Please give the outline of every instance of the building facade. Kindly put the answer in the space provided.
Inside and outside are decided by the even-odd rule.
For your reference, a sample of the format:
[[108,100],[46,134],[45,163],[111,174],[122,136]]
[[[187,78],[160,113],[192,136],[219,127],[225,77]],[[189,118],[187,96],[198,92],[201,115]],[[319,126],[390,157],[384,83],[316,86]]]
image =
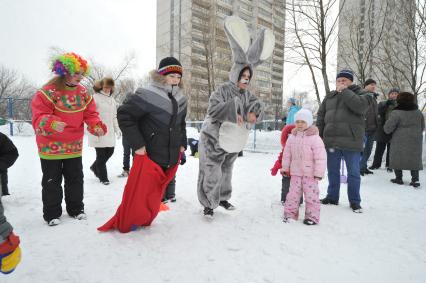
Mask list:
[[374,78],[378,83],[378,91],[385,94],[393,87],[397,87],[403,90],[411,90],[406,78],[411,76],[409,68],[413,51],[411,47],[414,43],[410,35],[410,13],[414,12],[413,7],[414,1],[410,0],[405,1],[393,0],[369,0],[349,1],[340,1],[341,13],[339,19],[337,69],[350,69],[354,71],[356,82],[362,84],[367,78]]
[[270,59],[257,67],[251,85],[251,90],[267,104],[267,118],[273,119],[281,112],[282,106],[283,84],[284,38],[285,0],[157,0],[157,64],[163,57],[172,56],[177,57],[184,67],[184,76],[185,90],[189,103],[189,120],[203,120],[207,111],[209,96],[218,85],[229,80],[228,73],[232,65],[232,54],[224,30],[224,17],[234,15],[246,21],[250,30],[257,30],[262,27],[268,28],[274,32],[276,43],[273,54]]

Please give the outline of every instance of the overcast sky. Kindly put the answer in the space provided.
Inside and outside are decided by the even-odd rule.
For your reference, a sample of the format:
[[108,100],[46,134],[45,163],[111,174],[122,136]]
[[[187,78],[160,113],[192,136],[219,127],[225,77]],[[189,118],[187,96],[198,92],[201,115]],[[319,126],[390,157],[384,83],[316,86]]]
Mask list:
[[22,73],[31,81],[37,84],[42,84],[51,76],[48,59],[49,47],[53,46],[58,47],[66,51],[71,51],[101,63],[105,66],[112,68],[120,64],[124,57],[132,52],[136,53],[137,65],[134,72],[135,77],[140,77],[149,70],[155,67],[156,0],[139,1],[135,0],[24,0],[0,0],[0,63]]
[[[53,46],[79,54],[86,58],[91,59],[109,68],[117,67],[125,56],[133,52],[136,56],[136,66],[132,75],[136,78],[141,77],[150,70],[155,68],[156,28],[156,0],[0,0],[0,63],[23,74],[26,78],[37,85],[41,85],[52,76],[49,67],[49,48]],[[284,86],[285,96],[284,101],[290,96],[294,89],[301,90],[306,90],[313,93],[312,83],[309,74],[306,70],[295,73],[296,67],[286,64],[284,71]]]

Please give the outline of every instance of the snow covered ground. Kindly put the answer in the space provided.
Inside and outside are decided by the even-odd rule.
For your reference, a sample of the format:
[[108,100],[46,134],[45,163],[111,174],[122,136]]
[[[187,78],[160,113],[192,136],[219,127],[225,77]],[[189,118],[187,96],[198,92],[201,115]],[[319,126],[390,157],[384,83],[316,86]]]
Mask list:
[[[171,210],[160,214],[150,227],[126,234],[115,232],[101,233],[95,230],[112,216],[120,202],[125,180],[116,177],[121,171],[122,147],[118,146],[108,166],[111,185],[107,186],[100,184],[89,170],[89,166],[94,159],[94,150],[85,145],[84,157],[86,221],[78,221],[67,216],[64,209],[61,226],[48,227],[42,219],[41,184],[41,171],[35,144],[34,137],[12,137],[20,152],[20,157],[9,173],[11,196],[3,197],[6,214],[20,237],[23,254],[22,262],[12,275],[0,276],[0,282],[36,283],[43,282],[274,282],[426,282],[426,188],[416,190],[407,185],[399,186],[388,182],[392,175],[383,170],[375,171],[375,175],[362,178],[363,214],[355,214],[349,208],[345,185],[341,190],[340,206],[321,206],[321,225],[310,227],[302,224],[303,210],[299,222],[287,224],[281,222],[283,209],[279,201],[282,178],[270,176],[269,171],[277,155],[247,152],[236,161],[233,180],[234,192],[231,202],[238,207],[234,212],[217,208],[213,222],[204,219],[196,194],[198,159],[188,156],[188,162],[177,171],[177,203],[170,204]],[[321,196],[326,194],[327,180],[322,180],[321,185]],[[426,175],[422,170],[419,180],[426,186]]]

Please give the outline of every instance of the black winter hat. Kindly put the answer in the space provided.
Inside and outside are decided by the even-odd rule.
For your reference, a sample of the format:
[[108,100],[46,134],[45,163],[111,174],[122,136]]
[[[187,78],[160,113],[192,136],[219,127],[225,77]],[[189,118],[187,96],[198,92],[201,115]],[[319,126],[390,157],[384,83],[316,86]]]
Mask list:
[[162,75],[168,75],[166,74],[176,73],[181,75],[182,76],[183,75],[183,71],[181,63],[175,58],[173,57],[166,57],[160,61],[159,66],[157,72]]
[[364,82],[364,87],[365,87],[371,84],[377,84],[375,80],[370,78],[368,79]]

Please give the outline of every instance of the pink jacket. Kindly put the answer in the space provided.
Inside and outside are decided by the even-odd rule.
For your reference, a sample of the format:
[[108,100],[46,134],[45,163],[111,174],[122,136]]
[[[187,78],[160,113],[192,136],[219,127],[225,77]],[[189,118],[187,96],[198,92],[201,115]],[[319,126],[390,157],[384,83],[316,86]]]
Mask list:
[[291,172],[291,176],[297,176],[318,177],[323,178],[325,172],[327,160],[324,143],[318,134],[319,132],[317,127],[312,126],[303,132],[297,131],[297,129],[293,129],[291,134],[284,149],[282,165],[284,172]]

